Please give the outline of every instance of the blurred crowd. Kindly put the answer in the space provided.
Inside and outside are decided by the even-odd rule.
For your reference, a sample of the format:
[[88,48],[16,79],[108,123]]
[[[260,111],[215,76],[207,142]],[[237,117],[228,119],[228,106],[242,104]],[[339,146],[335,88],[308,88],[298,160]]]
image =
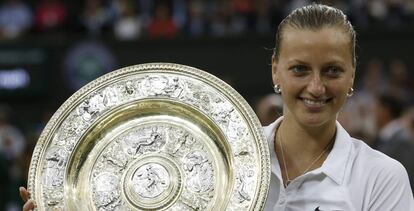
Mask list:
[[[21,0],[2,0],[0,4],[0,40],[23,39],[27,36],[61,33],[66,34],[81,33],[92,36],[113,36],[119,40],[134,40],[143,38],[150,39],[182,37],[218,37],[251,34],[274,34],[275,27],[286,14],[293,9],[312,2],[304,0],[180,0],[106,0],[86,0],[76,4],[67,1],[55,0],[25,1]],[[355,95],[351,97],[338,118],[341,123],[353,136],[361,139],[371,146],[402,162],[409,172],[410,180],[414,181],[414,108],[414,93],[413,72],[404,61],[397,58],[389,61],[373,58],[358,70],[358,82],[355,86]],[[21,201],[18,195],[18,187],[26,184],[28,169],[33,149],[43,127],[50,117],[50,111],[45,111],[44,118],[29,127],[20,125],[14,121],[19,111],[0,101],[0,210],[12,211],[21,209]],[[391,30],[412,28],[414,24],[414,0],[327,0],[322,2],[339,8],[347,13],[356,27],[365,30],[375,25]],[[256,103],[252,104],[262,124],[267,125],[281,115],[283,110],[283,102],[278,95],[270,94],[257,99]]]
[[[308,4],[313,1],[305,0],[179,0],[87,0],[76,3],[57,0],[26,1],[20,0],[3,0],[0,6],[0,36],[4,39],[11,39],[29,34],[35,34],[46,35],[52,32],[58,32],[67,34],[76,33],[83,33],[96,36],[103,35],[111,35],[121,40],[134,40],[142,38],[169,38],[179,36],[191,37],[210,36],[214,37],[243,35],[247,33],[262,34],[274,32],[274,28],[286,14],[293,9]],[[320,2],[334,6],[343,10],[350,18],[355,26],[360,29],[366,29],[375,25],[392,29],[408,28],[414,26],[414,0],[321,0]]]

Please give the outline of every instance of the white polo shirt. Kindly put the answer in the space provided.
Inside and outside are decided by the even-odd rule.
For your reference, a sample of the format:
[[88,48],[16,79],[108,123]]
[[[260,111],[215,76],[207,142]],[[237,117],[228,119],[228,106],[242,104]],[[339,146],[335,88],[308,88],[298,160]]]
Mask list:
[[329,155],[320,168],[311,171],[294,179],[286,189],[283,185],[280,167],[274,149],[274,136],[276,128],[283,118],[283,116],[270,125],[264,128],[265,134],[269,143],[271,159],[271,177],[269,193],[265,207],[265,211],[280,211],[284,210],[295,211],[337,211],[341,210],[348,211],[414,211],[414,201],[407,173],[404,167],[397,161],[387,156],[382,153],[372,149],[362,141],[352,138],[338,122],[336,124],[337,131],[334,145]]

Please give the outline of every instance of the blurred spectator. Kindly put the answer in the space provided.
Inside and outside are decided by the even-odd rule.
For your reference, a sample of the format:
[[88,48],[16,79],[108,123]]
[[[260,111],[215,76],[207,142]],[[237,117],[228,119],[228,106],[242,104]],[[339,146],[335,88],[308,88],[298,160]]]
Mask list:
[[375,96],[371,93],[356,89],[354,96],[350,97],[341,112],[339,113],[338,120],[349,133],[354,137],[361,139],[369,145],[373,145],[375,141],[377,134],[377,126],[375,122],[376,118],[375,108],[376,104]]
[[9,121],[11,110],[8,106],[0,105],[0,153],[4,155],[7,160],[12,160],[20,156],[23,150],[25,145],[25,141],[24,136],[16,127],[12,125]]
[[286,5],[284,13],[285,13],[284,16],[288,15],[292,10],[305,6],[311,3],[311,1],[307,0],[290,0],[292,1],[288,1],[287,5]]
[[283,104],[282,99],[279,95],[275,94],[271,94],[267,95],[259,99],[255,105],[254,109],[259,119],[261,124],[264,126],[266,126],[270,124],[276,120],[276,119],[282,115],[283,111]]
[[414,125],[414,109],[408,110],[401,116],[402,108],[401,102],[396,98],[389,95],[381,95],[378,99],[378,107],[377,114],[379,130],[378,137],[375,144],[376,148],[381,151],[400,162],[406,169],[408,173],[411,185],[411,187],[414,187],[414,161],[413,157],[414,151],[414,136],[412,136]]
[[378,96],[376,103],[375,111],[376,117],[376,125],[378,129],[378,135],[374,143],[374,147],[382,151],[392,144],[396,143],[401,140],[405,139],[404,134],[404,127],[402,123],[399,118],[403,110],[403,105],[401,101],[397,98],[389,94],[383,94]]
[[406,65],[402,60],[398,59],[393,59],[390,64],[389,67],[389,89],[388,87],[389,92],[396,96],[400,99],[404,99],[405,103],[409,103],[412,99],[413,94],[413,87],[410,74]]
[[177,28],[177,29],[182,30],[184,27],[187,21],[187,8],[188,4],[192,1],[188,2],[185,0],[172,0],[172,18]]
[[84,3],[84,8],[81,17],[81,24],[84,29],[90,34],[94,35],[98,35],[109,29],[110,25],[110,12],[105,6],[102,0],[86,0]]
[[137,0],[138,4],[139,11],[138,12],[140,15],[140,17],[142,20],[144,28],[147,29],[152,19],[153,10],[154,6],[156,3],[156,1],[152,0]]
[[148,34],[149,38],[171,38],[177,35],[178,31],[177,27],[171,16],[171,9],[167,3],[160,3],[162,4],[155,5],[154,14],[153,18],[149,24],[148,29]]
[[384,92],[387,90],[387,82],[385,78],[384,69],[384,65],[383,63],[380,59],[374,58],[368,61],[366,66],[362,72],[364,73],[364,74],[361,81],[362,83],[359,90],[358,89],[358,93],[362,93],[367,96],[374,96]]
[[346,15],[347,14],[350,12],[349,4],[350,6],[349,1],[343,0],[322,0],[324,1],[320,1],[320,3],[326,4],[339,9],[343,11]]
[[35,12],[35,21],[36,29],[40,31],[56,31],[62,29],[66,19],[67,13],[65,5],[59,0],[42,0],[37,6]]
[[210,25],[211,35],[214,36],[219,37],[233,35],[239,35],[247,30],[247,25],[245,17],[235,11],[231,2],[227,1],[223,1],[221,5],[215,5],[212,12],[213,14]]
[[385,0],[371,0],[366,2],[367,5],[368,13],[370,20],[373,23],[380,23],[382,24],[385,20],[388,14],[388,8],[386,4]]
[[406,139],[414,143],[414,105],[412,105],[406,109],[403,113],[401,120],[404,127],[405,132],[404,133],[404,137],[408,138]]
[[405,24],[408,18],[406,12],[404,2],[406,0],[389,0],[387,1],[386,1],[388,9],[388,14],[386,20],[387,25],[391,28],[396,28],[400,27],[404,24]]
[[272,29],[270,13],[270,9],[269,0],[260,0],[258,4],[255,5],[255,12],[254,31],[260,34],[265,34],[270,33]]
[[122,0],[124,1],[119,1],[120,17],[115,21],[114,26],[114,33],[116,37],[117,38],[121,40],[133,40],[137,39],[141,36],[142,32],[142,23],[139,16],[137,14],[135,5],[130,1],[126,0]]
[[19,0],[6,0],[0,7],[0,37],[5,38],[13,38],[17,37],[26,31],[29,30],[32,24],[32,13],[29,7],[23,1]]
[[188,20],[185,27],[185,30],[189,35],[194,37],[203,35],[206,33],[207,23],[207,22],[204,11],[205,11],[204,5],[202,1],[200,0],[196,0],[194,1],[190,1],[189,3],[188,10]]

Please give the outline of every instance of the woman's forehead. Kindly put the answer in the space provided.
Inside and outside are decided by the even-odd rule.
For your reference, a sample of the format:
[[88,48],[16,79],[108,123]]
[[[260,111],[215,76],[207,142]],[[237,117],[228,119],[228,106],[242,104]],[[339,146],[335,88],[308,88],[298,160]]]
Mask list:
[[288,27],[284,30],[283,35],[282,42],[289,41],[295,43],[299,42],[302,43],[306,43],[318,41],[318,43],[335,43],[339,42],[339,44],[345,43],[350,44],[351,40],[351,35],[343,29],[339,27],[331,26],[328,26],[315,29],[300,29],[292,27]]
[[351,43],[350,36],[340,28],[336,27],[326,27],[314,30],[308,29],[297,29],[290,27],[284,32],[281,44],[280,53],[280,57],[289,60],[301,59],[314,61],[317,60],[323,62],[332,60],[352,63]]

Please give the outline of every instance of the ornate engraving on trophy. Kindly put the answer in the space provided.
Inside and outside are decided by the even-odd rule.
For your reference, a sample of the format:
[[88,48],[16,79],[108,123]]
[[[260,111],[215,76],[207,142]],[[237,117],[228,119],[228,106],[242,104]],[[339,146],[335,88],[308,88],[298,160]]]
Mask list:
[[78,106],[77,113],[80,117],[81,116],[84,121],[91,121],[97,114],[105,109],[105,104],[103,103],[104,97],[100,94],[102,93],[98,93],[90,98],[84,102],[83,101],[79,107]]
[[200,193],[205,192],[211,189],[214,183],[214,179],[213,170],[211,162],[206,155],[204,151],[198,150],[188,154],[188,155],[184,157],[183,162],[183,166],[188,178],[186,183],[188,190],[196,193]]
[[168,137],[170,141],[169,142],[168,146],[166,146],[166,152],[167,152],[174,157],[180,158],[187,154],[190,150],[190,149],[199,148],[202,146],[197,142],[196,141],[193,136],[192,136],[187,132],[183,130],[178,129],[174,127],[170,127],[169,130],[169,135]]
[[237,178],[236,176],[237,184],[237,190],[238,196],[237,196],[239,204],[247,200],[248,201],[252,200],[251,199],[251,198],[246,191],[246,189],[245,178],[242,176],[238,176]]
[[[147,128],[147,130],[142,130],[138,131],[131,135],[137,137],[133,140],[132,144],[133,152],[135,155],[144,153],[148,151],[155,151],[159,150],[159,147],[165,144],[165,139],[164,137],[165,135],[159,131],[157,127],[153,127],[150,132]],[[144,135],[145,136],[141,137],[140,137],[143,133]]]
[[113,210],[114,208],[119,206],[121,202],[119,194],[119,179],[117,176],[107,172],[104,172],[95,177],[93,181],[93,194],[95,201],[98,210]]
[[108,149],[103,155],[103,160],[107,161],[105,162],[115,167],[119,168],[119,171],[123,170],[126,166],[128,162],[128,159],[124,153],[120,153],[121,151],[119,150],[121,150],[119,145],[113,145],[108,148]]
[[133,82],[132,81],[128,81],[126,82],[125,83],[125,93],[129,95],[131,95],[135,92],[136,88]]
[[156,163],[149,163],[141,166],[133,175],[132,179],[133,187],[134,191],[142,197],[147,198],[153,198],[158,196],[167,189],[170,183],[170,178],[169,174],[165,168],[161,165]]
[[106,87],[102,92],[104,100],[103,98],[103,101],[104,105],[109,107],[115,105],[119,102],[119,89],[118,91],[117,87]]
[[53,147],[55,148],[50,148],[46,155],[46,160],[44,168],[47,176],[44,177],[43,184],[47,187],[51,187],[49,188],[60,186],[63,184],[64,173],[63,171],[65,167],[68,153],[63,149],[58,147]]
[[174,77],[156,76],[149,76],[142,82],[142,86],[143,90],[147,93],[148,96],[168,96],[174,98],[178,98],[183,90],[183,86],[180,82],[178,77]]

